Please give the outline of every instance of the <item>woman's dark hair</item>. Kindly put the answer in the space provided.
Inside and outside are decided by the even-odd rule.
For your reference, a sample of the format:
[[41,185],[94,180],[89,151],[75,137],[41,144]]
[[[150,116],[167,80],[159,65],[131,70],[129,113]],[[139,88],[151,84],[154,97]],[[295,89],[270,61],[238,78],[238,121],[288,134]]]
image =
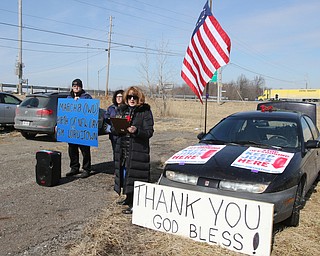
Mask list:
[[120,90],[115,91],[113,95],[112,102],[114,105],[118,106],[118,104],[116,100],[116,96],[119,94],[122,94],[123,96],[124,90],[120,89]]

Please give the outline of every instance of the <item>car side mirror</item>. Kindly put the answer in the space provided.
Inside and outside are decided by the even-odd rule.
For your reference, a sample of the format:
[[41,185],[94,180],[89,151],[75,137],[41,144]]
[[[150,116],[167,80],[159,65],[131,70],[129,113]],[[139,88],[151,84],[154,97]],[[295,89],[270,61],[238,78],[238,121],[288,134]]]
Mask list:
[[206,135],[204,134],[206,133],[202,132],[198,134],[197,137],[198,140],[202,140],[202,138]]
[[305,148],[309,149],[316,148],[320,148],[320,141],[318,140],[307,140],[309,141],[305,142]]

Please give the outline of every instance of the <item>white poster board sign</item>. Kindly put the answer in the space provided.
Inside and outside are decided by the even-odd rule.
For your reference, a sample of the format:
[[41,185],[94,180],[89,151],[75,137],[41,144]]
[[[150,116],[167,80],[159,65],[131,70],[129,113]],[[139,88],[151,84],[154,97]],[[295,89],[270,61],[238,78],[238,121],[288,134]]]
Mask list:
[[189,164],[203,164],[207,162],[208,160],[225,147],[225,145],[195,145],[193,146],[189,146],[186,148],[176,153],[172,156],[166,161],[166,164],[170,163]]
[[237,167],[251,170],[253,172],[263,172],[277,174],[281,175],[295,154],[282,151],[252,147],[250,147],[242,153],[231,165]]
[[270,255],[273,221],[273,204],[223,196],[200,192],[181,189],[153,184],[140,182],[135,182],[134,189],[134,200],[132,222],[134,224],[155,230],[178,235],[190,238],[196,241],[204,242],[214,245],[218,245],[237,252],[252,255]]

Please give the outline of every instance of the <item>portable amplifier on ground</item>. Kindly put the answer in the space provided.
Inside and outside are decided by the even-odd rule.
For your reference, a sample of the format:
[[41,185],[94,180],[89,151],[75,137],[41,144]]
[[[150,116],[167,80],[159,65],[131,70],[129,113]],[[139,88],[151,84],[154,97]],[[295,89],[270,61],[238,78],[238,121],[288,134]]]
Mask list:
[[59,182],[60,177],[61,179],[61,152],[57,151],[45,150],[41,150],[36,153],[36,161],[37,159],[36,167],[36,183],[42,186],[48,186],[48,187],[57,185]]

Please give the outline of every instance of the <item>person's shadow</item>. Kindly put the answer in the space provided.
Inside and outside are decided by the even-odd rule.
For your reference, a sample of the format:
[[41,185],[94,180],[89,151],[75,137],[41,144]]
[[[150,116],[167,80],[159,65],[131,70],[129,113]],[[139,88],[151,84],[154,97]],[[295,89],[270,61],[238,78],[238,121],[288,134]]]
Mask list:
[[[108,162],[104,162],[92,165],[92,170],[90,174],[90,176],[97,175],[95,174],[101,173],[114,175],[114,164],[113,160]],[[162,169],[161,164],[159,161],[151,161],[150,163],[151,167],[150,174],[150,182],[152,183],[156,183],[161,175],[163,171],[163,167]],[[66,184],[75,180],[80,179],[80,174],[77,175],[68,177],[61,177],[59,180],[58,186]]]
[[113,174],[114,174],[114,162],[112,161],[108,161],[110,162],[97,163],[99,164],[92,165],[92,171],[91,175],[94,175],[98,173]]
[[[112,161],[108,162],[104,162],[93,165],[92,166],[92,170],[90,174],[90,176],[91,176],[95,175],[99,173],[112,174],[113,176],[114,172],[114,162]],[[61,177],[59,180],[58,186],[66,184],[75,180],[80,179],[80,174],[77,175],[68,177]]]

